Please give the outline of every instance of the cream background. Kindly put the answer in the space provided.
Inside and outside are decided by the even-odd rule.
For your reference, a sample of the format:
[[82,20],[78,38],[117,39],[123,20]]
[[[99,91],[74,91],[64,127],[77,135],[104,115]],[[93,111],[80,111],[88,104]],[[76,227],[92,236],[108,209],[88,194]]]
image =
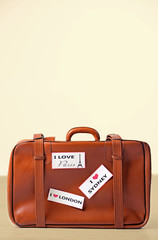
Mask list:
[[[7,175],[10,152],[18,140],[32,137],[33,133],[43,132],[45,136],[56,136],[56,140],[65,140],[66,133],[71,128],[77,126],[89,126],[98,130],[103,141],[107,133],[118,133],[125,139],[132,139],[146,141],[151,146],[152,158],[152,173],[158,173],[158,161],[157,157],[158,141],[158,111],[157,107],[158,99],[158,1],[128,0],[129,1],[117,0],[108,1],[104,0],[75,0],[39,1],[31,0],[25,1],[9,0],[0,1],[0,109],[1,113],[0,122],[0,146],[1,150],[0,165],[0,175]],[[94,139],[90,135],[77,134],[72,140],[83,139]]]

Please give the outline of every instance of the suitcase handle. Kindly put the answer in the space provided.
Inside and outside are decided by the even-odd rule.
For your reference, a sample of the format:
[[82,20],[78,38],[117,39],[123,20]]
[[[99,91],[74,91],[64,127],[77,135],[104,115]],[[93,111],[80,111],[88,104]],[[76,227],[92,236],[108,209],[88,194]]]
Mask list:
[[95,129],[87,127],[77,127],[70,129],[67,133],[66,137],[66,141],[71,141],[72,134],[73,135],[77,133],[88,133],[93,135],[95,139],[95,141],[99,141],[100,140],[100,136],[99,134]]

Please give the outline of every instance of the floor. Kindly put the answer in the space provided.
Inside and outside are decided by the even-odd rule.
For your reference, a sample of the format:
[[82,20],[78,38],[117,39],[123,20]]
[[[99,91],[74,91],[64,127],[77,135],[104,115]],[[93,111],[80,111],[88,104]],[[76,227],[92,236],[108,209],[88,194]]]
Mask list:
[[127,229],[128,230],[104,229],[63,229],[59,228],[43,229],[36,229],[20,228],[12,224],[9,219],[7,211],[6,188],[6,177],[0,177],[0,197],[1,195],[0,202],[0,239],[4,240],[7,239],[14,239],[18,240],[19,239],[24,240],[22,239],[32,240],[30,239],[37,240],[43,239],[45,240],[49,239],[62,240],[60,239],[67,240],[72,240],[70,239],[77,240],[82,239],[82,240],[86,239],[91,240],[111,240],[115,239],[120,240],[126,239],[131,240],[143,239],[144,240],[158,240],[158,175],[154,175],[152,178],[151,197],[151,205],[150,218],[147,224],[144,228],[140,229],[131,230]]

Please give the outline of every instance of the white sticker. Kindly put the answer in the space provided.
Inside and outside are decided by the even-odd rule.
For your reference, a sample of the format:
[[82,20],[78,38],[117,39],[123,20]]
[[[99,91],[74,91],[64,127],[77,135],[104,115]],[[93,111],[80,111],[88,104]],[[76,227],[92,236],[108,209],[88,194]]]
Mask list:
[[104,184],[113,176],[111,172],[102,164],[94,173],[79,186],[79,189],[90,199]]
[[50,188],[47,200],[52,201],[58,203],[64,204],[70,206],[81,209],[83,208],[84,198],[85,197],[74,194],[59,190]]
[[52,168],[55,169],[63,169],[76,168],[85,168],[85,152],[54,152],[56,153],[52,153]]

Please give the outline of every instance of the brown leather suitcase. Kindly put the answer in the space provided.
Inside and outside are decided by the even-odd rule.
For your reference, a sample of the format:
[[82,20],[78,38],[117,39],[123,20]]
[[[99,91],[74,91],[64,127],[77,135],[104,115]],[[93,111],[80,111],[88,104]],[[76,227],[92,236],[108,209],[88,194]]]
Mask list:
[[[98,133],[95,129],[86,127],[77,127],[69,130],[66,136],[66,141],[55,141],[55,137],[44,138],[43,134],[35,134],[33,139],[20,141],[14,148],[11,154],[8,173],[8,183],[7,187],[8,197],[8,210],[11,221],[20,227],[43,227],[98,228],[141,228],[146,224],[149,218],[150,204],[151,164],[150,148],[148,144],[142,141],[128,140],[124,140],[118,135],[112,134],[107,136],[106,140],[101,141]],[[71,141],[72,135],[77,133],[91,133],[94,137],[94,141]]]

